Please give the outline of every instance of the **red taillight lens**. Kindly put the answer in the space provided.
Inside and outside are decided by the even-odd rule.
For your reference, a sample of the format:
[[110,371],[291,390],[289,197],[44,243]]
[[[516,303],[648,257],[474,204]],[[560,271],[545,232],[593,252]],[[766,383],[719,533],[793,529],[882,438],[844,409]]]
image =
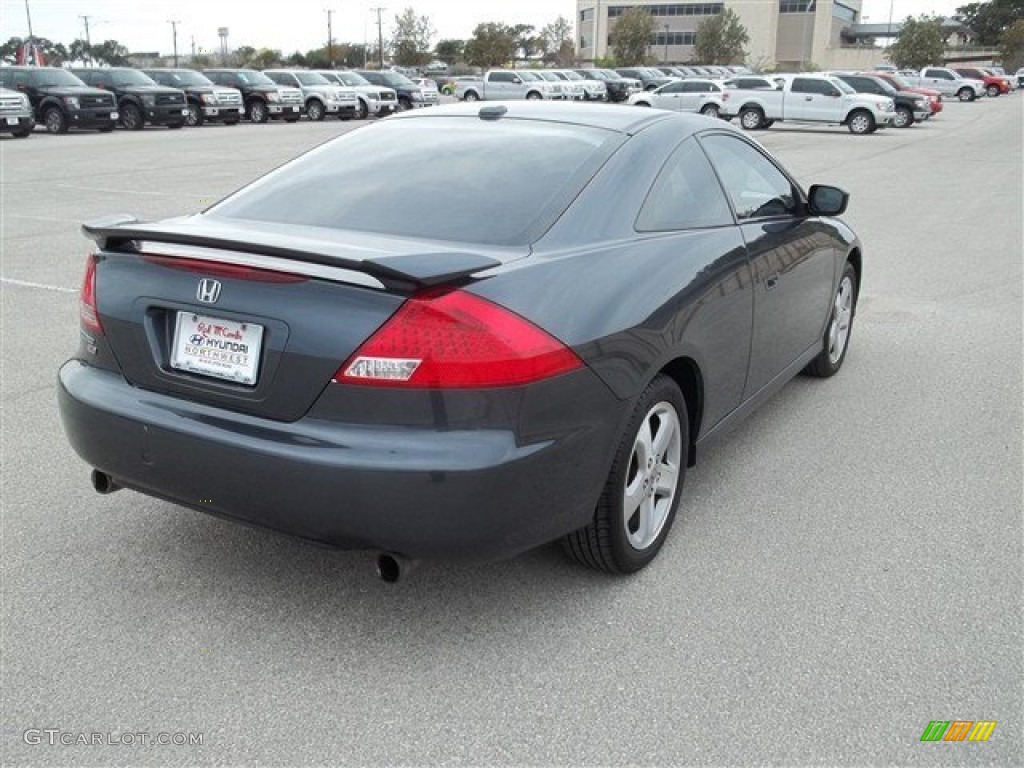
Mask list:
[[578,369],[583,365],[577,355],[556,339],[511,311],[469,293],[455,291],[425,293],[407,300],[393,316],[344,363],[335,375],[334,381],[340,383],[413,388],[468,388],[522,385]]
[[227,278],[270,283],[292,283],[303,282],[308,279],[303,276],[282,272],[241,265],[186,258],[146,255],[142,258],[148,263],[167,268]]
[[96,255],[90,255],[87,259],[86,269],[80,292],[80,320],[82,328],[94,334],[103,335],[103,329],[99,317],[96,301]]

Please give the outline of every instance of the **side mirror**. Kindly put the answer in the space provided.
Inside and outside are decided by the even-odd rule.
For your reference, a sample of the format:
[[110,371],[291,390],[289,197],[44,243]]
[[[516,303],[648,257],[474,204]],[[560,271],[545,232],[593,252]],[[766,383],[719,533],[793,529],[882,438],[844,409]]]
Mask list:
[[808,195],[810,209],[813,214],[828,216],[838,216],[844,213],[849,201],[849,194],[837,187],[822,185],[811,185]]

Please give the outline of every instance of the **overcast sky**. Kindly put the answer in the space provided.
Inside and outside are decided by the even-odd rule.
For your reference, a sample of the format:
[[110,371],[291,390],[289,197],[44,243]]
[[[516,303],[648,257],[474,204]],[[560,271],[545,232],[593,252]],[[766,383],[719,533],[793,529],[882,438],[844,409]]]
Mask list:
[[[296,50],[305,51],[327,43],[327,8],[333,8],[333,34],[336,42],[362,42],[376,37],[376,17],[368,10],[374,5],[384,5],[384,0],[375,3],[346,0],[289,0],[282,2],[260,0],[29,0],[34,34],[67,44],[84,34],[82,15],[88,15],[92,42],[114,39],[134,51],[157,51],[167,54],[172,50],[172,20],[178,20],[178,49],[183,53],[190,50],[193,38],[198,49],[218,49],[217,27],[229,27],[229,45],[279,48],[286,54]],[[576,6],[575,0],[415,0],[393,0],[382,14],[386,38],[398,12],[411,5],[418,14],[429,16],[437,33],[436,38],[468,38],[477,23],[488,21],[532,24],[540,28],[561,14],[573,20]],[[0,39],[28,35],[25,0],[0,0]],[[948,14],[969,0],[892,0],[894,20],[922,13]],[[869,21],[884,22],[889,18],[890,0],[865,0],[863,14]]]

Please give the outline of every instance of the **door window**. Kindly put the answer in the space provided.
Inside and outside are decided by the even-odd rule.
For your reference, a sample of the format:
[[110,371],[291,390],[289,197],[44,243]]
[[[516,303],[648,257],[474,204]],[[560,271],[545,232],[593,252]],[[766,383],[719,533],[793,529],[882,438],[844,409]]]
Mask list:
[[739,220],[796,214],[798,197],[789,179],[763,154],[744,140],[723,134],[715,134],[701,139]]

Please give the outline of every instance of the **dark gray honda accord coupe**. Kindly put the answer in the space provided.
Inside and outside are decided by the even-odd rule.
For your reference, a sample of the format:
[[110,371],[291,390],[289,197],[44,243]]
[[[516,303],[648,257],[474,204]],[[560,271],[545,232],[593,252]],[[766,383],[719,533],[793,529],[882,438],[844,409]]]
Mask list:
[[81,293],[81,349],[59,371],[60,410],[67,435],[101,492],[124,488],[339,547],[377,549],[381,575],[394,580],[414,558],[501,558],[559,539],[579,563],[614,573],[636,572],[655,557],[669,533],[697,447],[749,413],[797,373],[831,377],[844,362],[861,278],[862,244],[840,220],[848,195],[833,186],[800,187],[764,149],[724,122],[699,116],[600,105],[524,103],[459,105],[412,112],[351,131],[297,158],[197,215],[146,224],[125,216],[84,226],[98,246],[87,262]]

